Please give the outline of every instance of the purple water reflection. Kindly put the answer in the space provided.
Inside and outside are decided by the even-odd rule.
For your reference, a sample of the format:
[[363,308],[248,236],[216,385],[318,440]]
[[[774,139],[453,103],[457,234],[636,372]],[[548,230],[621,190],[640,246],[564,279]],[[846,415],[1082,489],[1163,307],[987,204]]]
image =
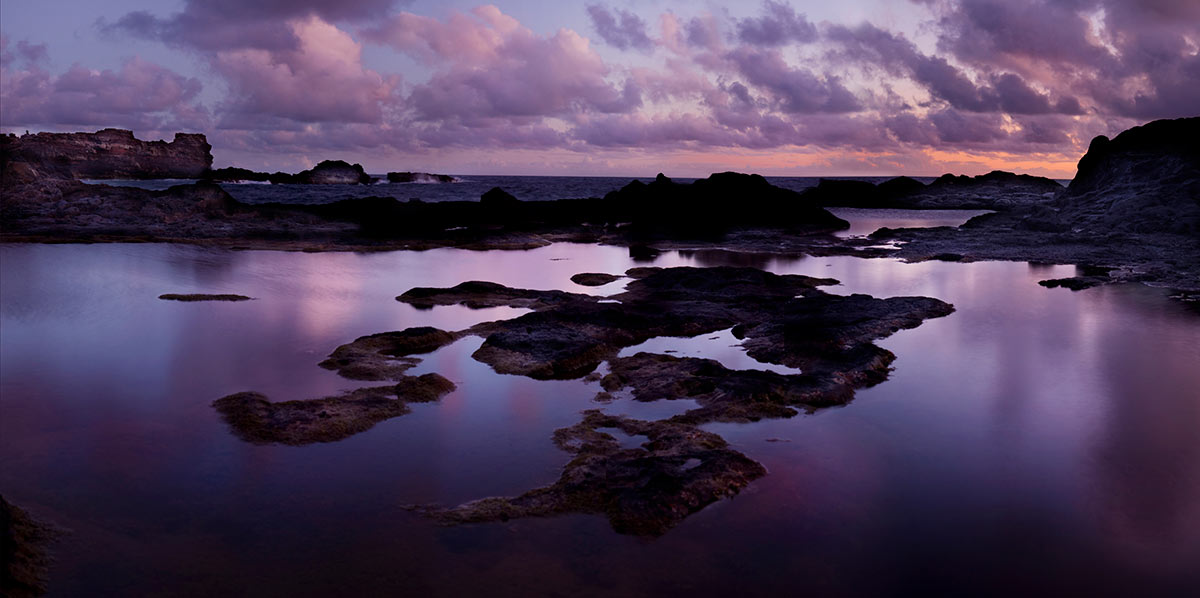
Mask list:
[[[709,426],[771,471],[734,499],[712,505],[653,543],[613,534],[602,518],[579,516],[441,529],[399,508],[406,503],[450,503],[529,489],[556,479],[568,456],[553,447],[549,435],[589,408],[670,415],[683,403],[592,403],[598,385],[497,375],[469,356],[480,340],[468,338],[428,355],[418,371],[438,371],[460,385],[455,393],[341,442],[300,447],[254,446],[235,439],[209,406],[213,399],[239,390],[258,390],[277,400],[320,396],[358,385],[315,366],[331,349],[360,335],[422,324],[454,329],[522,312],[444,307],[418,312],[392,298],[412,286],[447,286],[475,278],[524,287],[608,293],[569,283],[570,274],[587,271],[619,273],[634,265],[621,248],[563,244],[526,252],[429,251],[421,253],[333,254],[234,252],[161,245],[28,246],[0,246],[0,489],[9,499],[75,531],[58,547],[51,588],[57,595],[336,595],[376,593],[524,595],[587,590],[619,595],[738,594],[751,587],[764,592],[863,594],[921,592],[1195,593],[1200,543],[1200,318],[1148,288],[1043,289],[1036,280],[1071,275],[1071,267],[1036,268],[1020,263],[903,263],[849,258],[782,259],[709,252],[667,253],[654,265],[707,265],[748,262],[772,271],[838,278],[832,292],[934,296],[956,304],[957,313],[897,334],[881,343],[899,355],[891,380],[862,392],[851,405],[789,420]],[[242,292],[256,302],[182,304],[156,300],[162,292]]]

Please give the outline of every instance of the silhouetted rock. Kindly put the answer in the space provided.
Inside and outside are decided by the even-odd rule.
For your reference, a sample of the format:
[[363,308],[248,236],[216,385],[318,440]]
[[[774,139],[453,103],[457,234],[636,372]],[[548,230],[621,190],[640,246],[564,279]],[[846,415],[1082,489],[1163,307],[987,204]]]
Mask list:
[[454,177],[449,175],[417,172],[390,172],[386,174],[388,182],[399,183],[452,183],[458,180]]
[[774,186],[760,175],[722,172],[689,184],[676,183],[661,173],[649,184],[633,181],[621,189],[607,194],[604,199],[609,202],[636,227],[643,232],[670,230],[680,233],[701,235],[719,233],[735,226],[763,226],[807,232],[830,232],[849,228],[848,223],[802,197],[800,193]]
[[1077,175],[1056,203],[1058,221],[1073,230],[1095,232],[1171,233],[1200,236],[1200,117],[1156,121],[1124,131],[1111,140],[1102,135],[1093,139],[1086,154],[1079,161]]
[[1001,210],[1040,205],[1051,205],[1056,195],[1063,190],[1063,186],[1055,181],[1047,178],[996,170],[976,177],[960,175],[945,174],[923,188],[917,189],[896,198],[897,207],[924,209],[978,209]]
[[360,164],[352,164],[339,160],[327,160],[321,162],[311,169],[296,174],[291,182],[298,184],[370,184],[373,179],[368,175]]
[[[143,141],[136,139],[131,131],[111,128],[92,133],[40,133],[18,137],[12,135],[0,136],[0,171],[5,177],[9,176],[8,162],[28,164],[43,176],[82,179],[125,179],[198,178],[208,171],[212,163],[211,147],[203,134],[176,133],[172,141]],[[17,166],[12,175],[19,176],[23,168]]]
[[247,169],[235,167],[226,167],[205,172],[202,178],[206,180],[222,182],[239,182],[243,181],[266,182],[271,180],[271,174],[263,172],[258,172]]
[[499,187],[494,187],[483,194],[480,199],[481,204],[485,206],[511,206],[519,203],[519,199]]

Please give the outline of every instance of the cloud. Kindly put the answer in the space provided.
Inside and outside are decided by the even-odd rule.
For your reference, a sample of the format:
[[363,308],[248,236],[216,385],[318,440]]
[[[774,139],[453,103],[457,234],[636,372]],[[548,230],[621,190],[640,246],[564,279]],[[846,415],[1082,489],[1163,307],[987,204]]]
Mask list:
[[808,69],[790,67],[777,50],[758,50],[743,46],[732,51],[727,57],[737,66],[738,71],[752,84],[772,92],[779,101],[779,108],[787,113],[851,112],[862,110],[862,104],[835,76],[818,76]]
[[601,5],[589,5],[586,10],[596,31],[605,42],[614,47],[624,50],[633,48],[644,51],[653,50],[654,42],[646,32],[646,22],[634,13],[620,9],[611,10]]
[[[125,61],[119,69],[95,71],[76,64],[57,77],[35,65],[15,69],[16,61],[5,61],[2,73],[4,84],[0,89],[0,122],[7,126],[44,126],[54,128],[77,126],[117,126],[140,129],[202,130],[208,123],[207,112],[194,102],[201,89],[201,83],[196,79],[183,76],[161,66],[136,57]],[[43,51],[34,50],[25,60],[36,61]]]
[[314,15],[286,23],[297,42],[294,48],[273,50],[246,48],[218,52],[211,56],[211,65],[229,84],[229,93],[220,104],[223,127],[242,128],[279,127],[281,119],[305,123],[322,122],[381,123],[387,108],[400,102],[396,94],[400,79],[395,76],[385,77],[364,67],[362,63],[362,47],[345,32]]
[[817,39],[817,29],[803,14],[797,15],[792,7],[786,3],[767,0],[764,4],[764,16],[740,20],[737,24],[737,38],[744,43],[759,46],[778,46],[793,42],[807,43]]
[[613,71],[591,47],[589,41],[572,30],[562,29],[549,36],[537,35],[491,5],[474,9],[470,15],[455,13],[445,22],[404,12],[363,33],[364,37],[420,58],[436,68],[428,81],[413,86],[410,101],[418,120],[433,121],[448,119],[463,122],[500,118],[568,117],[583,112],[617,113],[630,111],[642,105],[641,91],[635,81],[627,79],[619,85],[608,80]]

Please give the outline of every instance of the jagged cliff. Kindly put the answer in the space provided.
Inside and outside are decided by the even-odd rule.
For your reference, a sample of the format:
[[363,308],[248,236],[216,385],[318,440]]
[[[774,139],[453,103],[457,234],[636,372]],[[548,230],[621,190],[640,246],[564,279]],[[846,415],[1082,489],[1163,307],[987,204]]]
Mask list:
[[0,151],[3,155],[2,164],[5,176],[21,176],[22,172],[31,170],[43,177],[86,179],[117,179],[198,178],[210,169],[213,159],[210,146],[203,134],[176,133],[172,142],[137,140],[131,131],[111,128],[92,133],[39,133],[30,135],[0,137]]

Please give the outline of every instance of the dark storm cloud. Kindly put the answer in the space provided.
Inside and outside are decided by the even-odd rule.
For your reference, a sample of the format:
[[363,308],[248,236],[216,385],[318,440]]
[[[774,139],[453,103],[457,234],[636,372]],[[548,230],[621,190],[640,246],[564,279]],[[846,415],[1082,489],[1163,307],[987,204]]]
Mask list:
[[620,9],[611,10],[601,5],[589,5],[586,10],[596,31],[606,43],[622,50],[633,48],[645,51],[650,50],[654,47],[654,43],[646,33],[647,26],[645,21],[634,13]]

